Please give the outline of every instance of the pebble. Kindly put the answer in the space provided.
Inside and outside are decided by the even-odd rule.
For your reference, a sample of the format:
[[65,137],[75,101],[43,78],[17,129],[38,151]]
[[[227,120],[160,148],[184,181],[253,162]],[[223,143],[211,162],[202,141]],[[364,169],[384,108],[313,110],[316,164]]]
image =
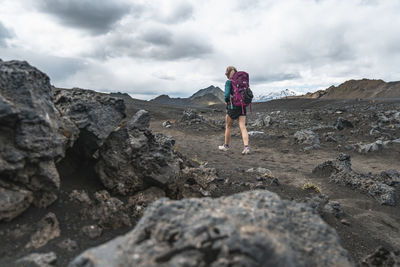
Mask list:
[[340,222],[345,225],[350,226],[350,222],[349,221],[345,219],[341,219]]

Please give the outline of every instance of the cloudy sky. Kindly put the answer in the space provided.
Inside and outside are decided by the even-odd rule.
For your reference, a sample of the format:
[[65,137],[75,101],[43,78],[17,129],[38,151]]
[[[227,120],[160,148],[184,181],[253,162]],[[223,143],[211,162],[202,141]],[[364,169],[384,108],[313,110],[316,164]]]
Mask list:
[[204,0],[200,1],[162,0],[0,0],[0,59],[5,60],[17,59],[27,61],[49,75],[54,86],[68,88],[77,87],[106,92],[126,92],[135,98],[150,99],[161,94],[168,94],[175,97],[188,97],[200,89],[213,85],[223,88],[225,68],[230,65],[249,72],[252,88],[257,95],[287,88],[301,92],[313,91],[342,83],[347,80],[364,78],[400,81],[400,1],[396,0],[280,0]]

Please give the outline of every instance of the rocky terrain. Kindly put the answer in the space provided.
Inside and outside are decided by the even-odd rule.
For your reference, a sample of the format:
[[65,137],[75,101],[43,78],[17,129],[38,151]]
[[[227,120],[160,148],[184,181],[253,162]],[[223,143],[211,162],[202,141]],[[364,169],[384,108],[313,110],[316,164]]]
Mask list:
[[225,108],[223,104],[191,107],[132,99],[126,94],[103,94],[78,88],[64,89],[52,87],[48,76],[25,62],[16,61],[0,62],[0,235],[2,242],[0,249],[0,266],[226,266],[231,265],[260,266],[400,266],[400,99],[284,99],[255,104],[247,122],[250,139],[251,155],[240,155],[242,146],[238,126],[234,125],[231,149],[227,152],[218,151],[217,146],[223,143]]
[[385,82],[382,80],[378,80],[363,79],[359,80],[350,80],[343,83],[338,86],[332,86],[324,90],[319,90],[315,92],[306,94],[301,97],[307,98],[328,98],[332,99],[339,98],[356,99],[358,98],[381,99],[400,98],[400,82]]

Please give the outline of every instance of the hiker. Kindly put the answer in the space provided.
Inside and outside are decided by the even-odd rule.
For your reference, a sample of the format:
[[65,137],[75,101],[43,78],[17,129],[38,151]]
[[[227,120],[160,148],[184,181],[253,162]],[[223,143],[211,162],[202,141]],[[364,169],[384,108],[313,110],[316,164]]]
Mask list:
[[246,127],[246,107],[233,105],[232,101],[232,97],[234,93],[231,81],[232,76],[237,72],[236,68],[232,66],[228,66],[225,73],[228,79],[225,84],[225,91],[224,95],[227,109],[225,131],[225,141],[224,145],[219,146],[219,150],[223,151],[227,151],[229,148],[231,136],[231,130],[234,120],[238,119],[238,121],[244,146],[242,153],[244,155],[249,154],[250,150],[248,144],[248,133]]

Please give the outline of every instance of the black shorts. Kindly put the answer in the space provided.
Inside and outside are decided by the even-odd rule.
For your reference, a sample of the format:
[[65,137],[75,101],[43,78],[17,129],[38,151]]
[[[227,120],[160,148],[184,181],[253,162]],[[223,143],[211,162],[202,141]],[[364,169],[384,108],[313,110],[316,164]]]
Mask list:
[[234,120],[240,117],[241,116],[246,116],[246,109],[247,108],[243,107],[243,115],[242,113],[242,109],[241,107],[238,109],[227,109],[227,113],[230,118]]

